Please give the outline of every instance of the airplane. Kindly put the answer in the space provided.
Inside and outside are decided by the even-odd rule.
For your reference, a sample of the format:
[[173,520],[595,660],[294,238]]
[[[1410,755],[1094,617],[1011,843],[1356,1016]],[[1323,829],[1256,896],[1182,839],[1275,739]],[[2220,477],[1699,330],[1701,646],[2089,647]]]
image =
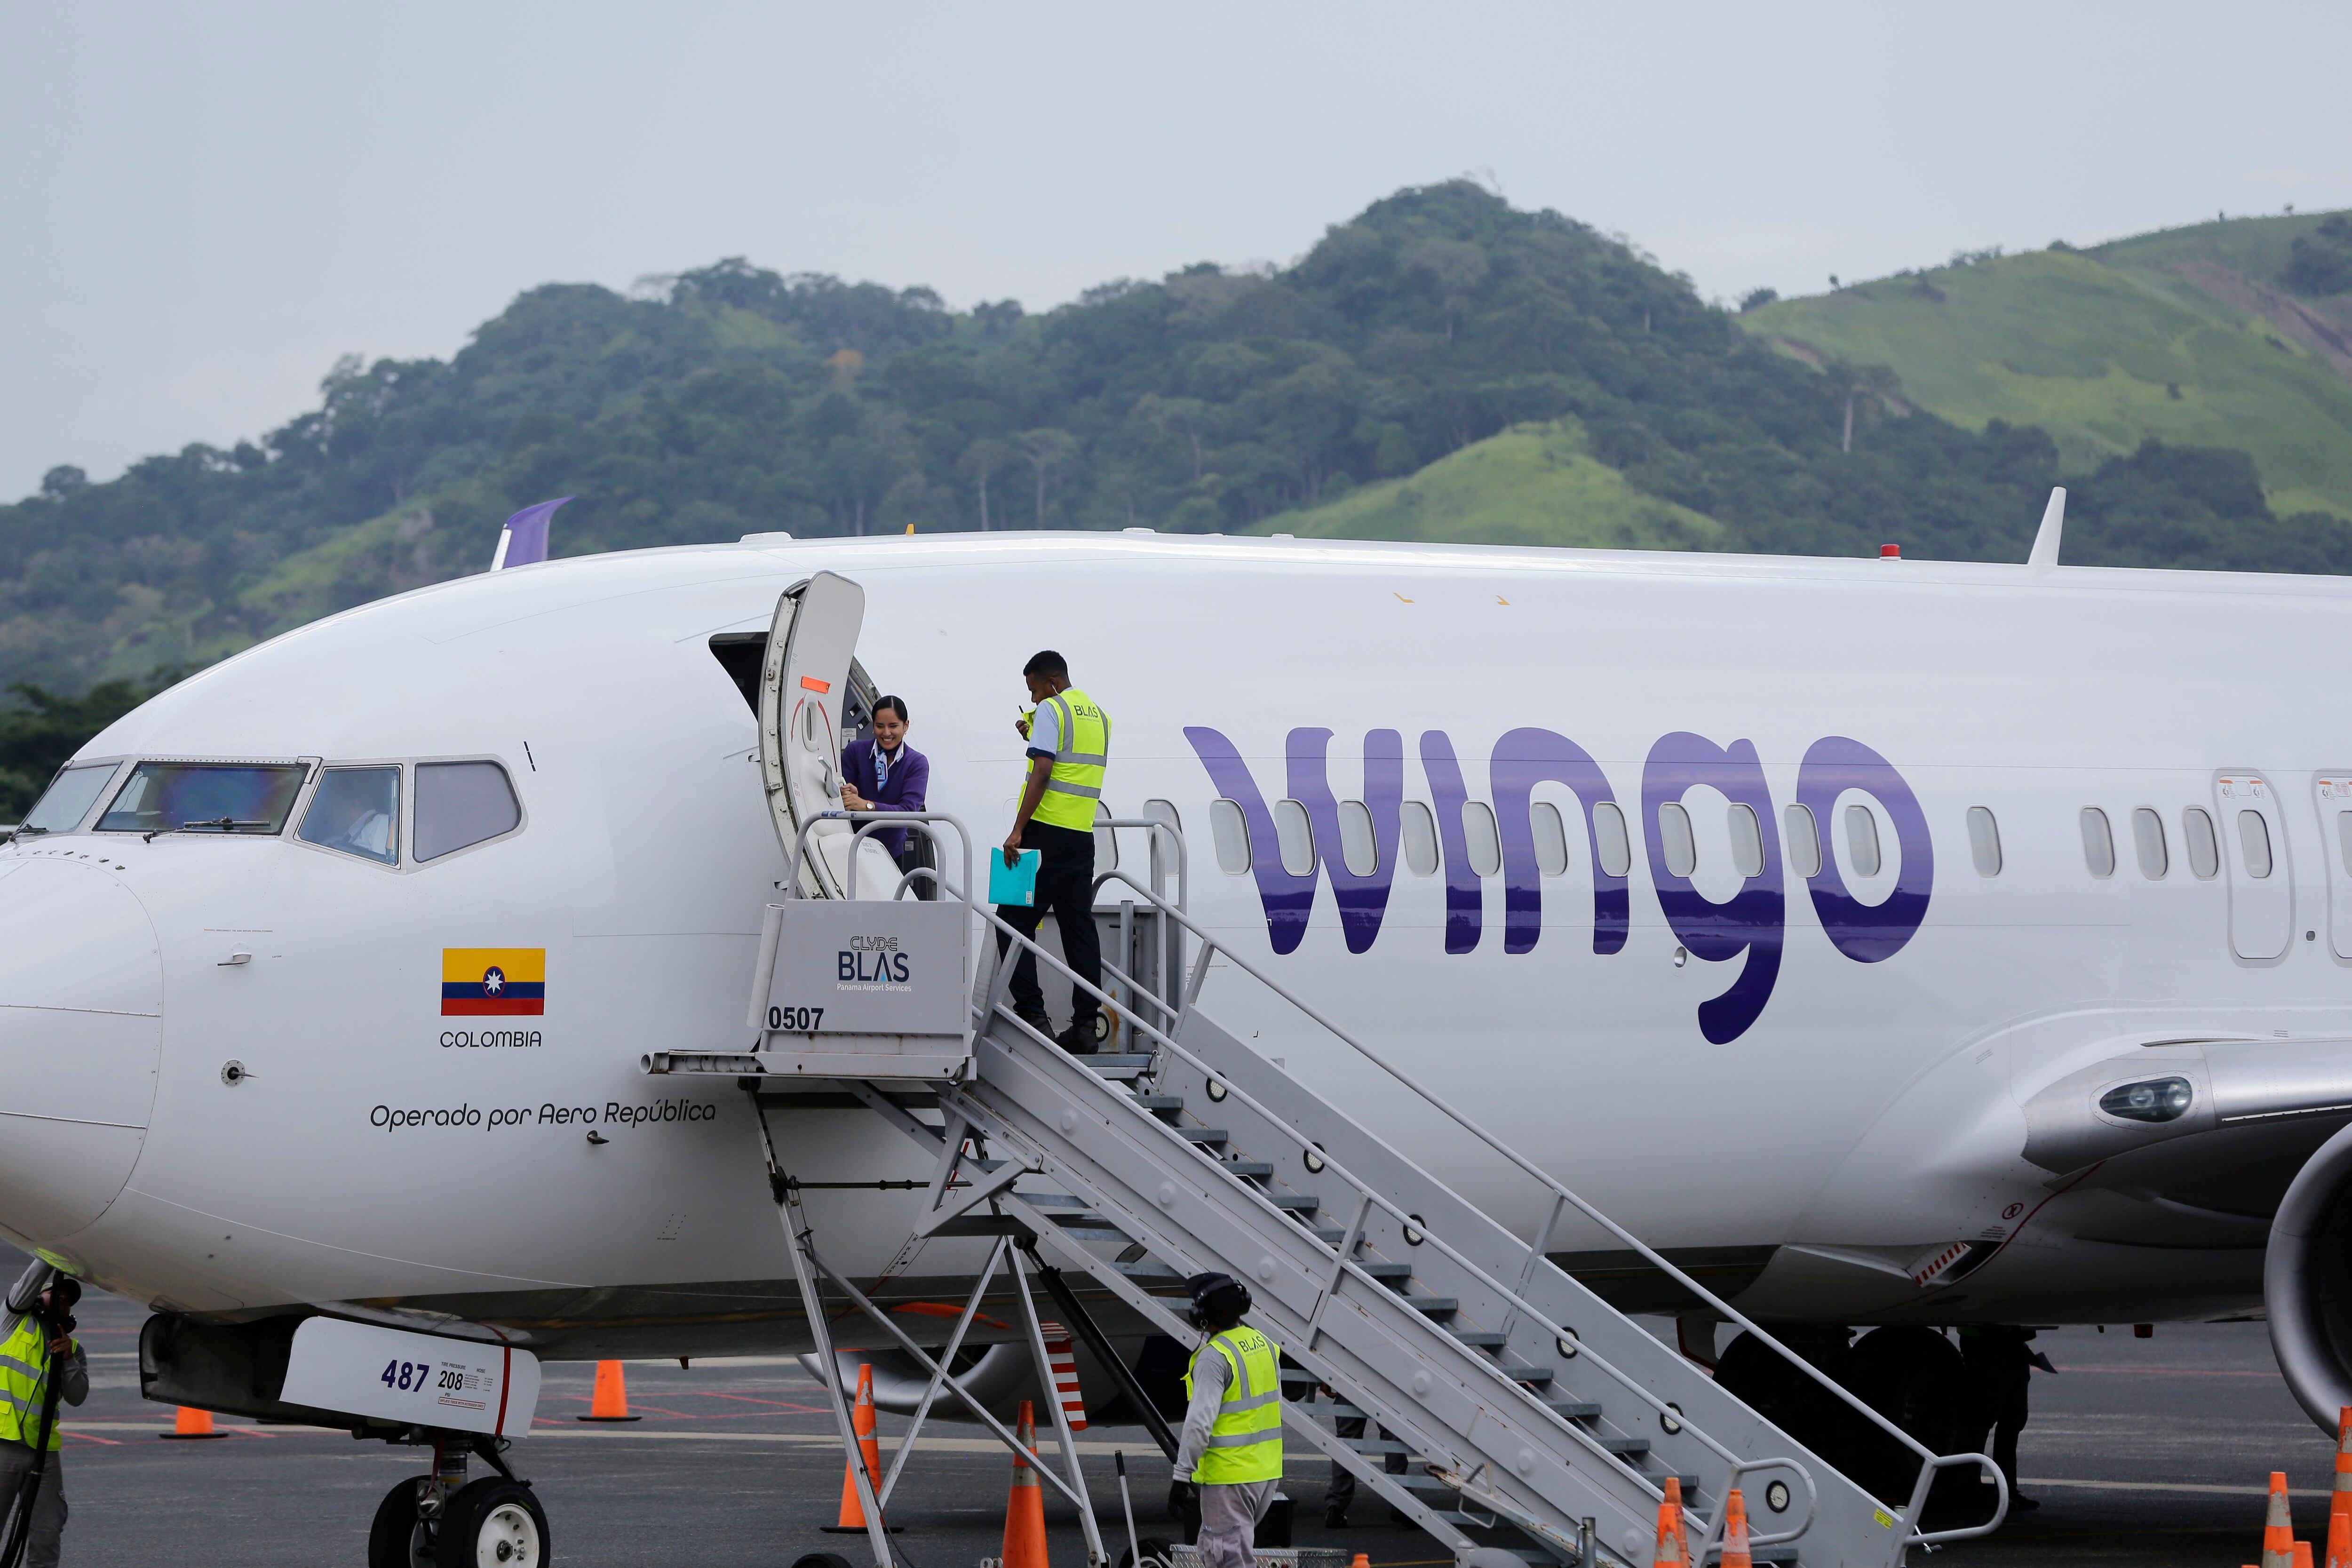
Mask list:
[[[810,1351],[749,1101],[724,1080],[648,1077],[648,1052],[749,1050],[745,1000],[771,904],[844,889],[846,838],[796,866],[790,834],[838,806],[837,752],[881,691],[903,694],[940,809],[993,846],[1024,771],[1020,668],[1050,645],[1116,722],[1104,808],[1181,829],[1192,915],[1239,953],[1413,1069],[1748,1316],[1841,1346],[1863,1324],[1883,1383],[1949,1389],[1948,1326],[2267,1319],[2290,1386],[2326,1429],[2352,1395],[2343,1216],[2352,1175],[2352,702],[2320,654],[2352,621],[2340,579],[2057,566],[2055,504],[2031,564],[1656,553],[1103,531],[743,541],[514,564],[363,605],[283,635],[183,680],[81,747],[0,852],[0,1226],[42,1262],[152,1307],[142,1352],[150,1396],[264,1415],[298,1408],[392,1436],[368,1390],[276,1390],[296,1334],[438,1335],[482,1352],[449,1402],[535,1361]],[[816,1103],[775,1117],[778,1142],[840,1268],[915,1301],[962,1301],[990,1244],[952,1237],[906,1246],[923,1165],[859,1110]],[[1203,1004],[1362,1122],[1415,1145],[1459,1191],[1532,1231],[1485,1164],[1452,1154],[1359,1058],[1297,1035],[1214,974]],[[1717,1319],[1625,1249],[1587,1241],[1553,1258],[1628,1310],[1681,1312],[1685,1347],[1736,1384],[1740,1349],[1715,1350]],[[798,594],[824,580],[855,584],[864,613],[801,625],[802,708],[761,731],[759,689]],[[892,891],[887,858],[859,860],[863,898]],[[1124,828],[1101,832],[1105,858],[1139,853]],[[1087,1362],[1090,1403],[1116,1388]]]

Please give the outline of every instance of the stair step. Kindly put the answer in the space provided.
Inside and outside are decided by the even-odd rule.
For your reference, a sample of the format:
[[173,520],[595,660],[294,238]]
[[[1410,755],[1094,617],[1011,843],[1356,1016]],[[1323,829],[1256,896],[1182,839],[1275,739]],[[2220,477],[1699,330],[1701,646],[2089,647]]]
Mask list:
[[1266,1178],[1273,1174],[1274,1167],[1270,1163],[1235,1160],[1219,1162],[1222,1168],[1228,1173],[1238,1177],[1250,1178]]
[[1357,1265],[1364,1273],[1377,1280],[1411,1279],[1413,1267],[1408,1263],[1379,1260],[1363,1260]]
[[1343,1445],[1359,1453],[1370,1455],[1388,1455],[1392,1454],[1408,1455],[1412,1451],[1410,1446],[1400,1441],[1372,1438],[1349,1438],[1340,1440]]
[[1116,1265],[1119,1272],[1130,1280],[1165,1280],[1181,1282],[1183,1278],[1172,1266],[1162,1262],[1138,1261],[1130,1263],[1119,1263]]
[[[1317,1194],[1276,1193],[1265,1194],[1276,1208],[1309,1213],[1321,1209],[1320,1198]],[[1336,1234],[1333,1240],[1340,1239]]]
[[1574,1400],[1545,1398],[1542,1403],[1564,1419],[1572,1420],[1588,1420],[1599,1417],[1603,1411],[1600,1403]]
[[1184,1141],[1197,1144],[1222,1145],[1229,1141],[1229,1130],[1219,1128],[1179,1128],[1180,1135]]
[[1328,1245],[1335,1247],[1346,1237],[1343,1227],[1329,1226],[1309,1226],[1310,1233]]
[[1109,1218],[1093,1211],[1069,1212],[1050,1213],[1047,1216],[1057,1226],[1064,1229],[1096,1229],[1113,1232],[1118,1232],[1118,1226]]
[[1481,1349],[1498,1349],[1507,1342],[1507,1335],[1500,1331],[1471,1329],[1449,1328],[1448,1332],[1464,1344]]
[[1101,1054],[1077,1058],[1101,1078],[1111,1080],[1130,1082],[1150,1069],[1156,1058],[1152,1054]]
[[1186,1101],[1180,1096],[1138,1093],[1131,1096],[1133,1102],[1145,1110],[1156,1114],[1181,1110]]
[[1645,1437],[1635,1437],[1603,1436],[1598,1438],[1599,1446],[1606,1451],[1622,1456],[1629,1457],[1645,1455],[1651,1449],[1651,1440]]
[[1521,1366],[1507,1366],[1503,1369],[1513,1381],[1539,1387],[1550,1384],[1556,1377],[1556,1370],[1549,1367]]
[[1460,1303],[1455,1297],[1433,1297],[1406,1298],[1408,1304],[1424,1315],[1435,1319],[1451,1316],[1459,1310]]

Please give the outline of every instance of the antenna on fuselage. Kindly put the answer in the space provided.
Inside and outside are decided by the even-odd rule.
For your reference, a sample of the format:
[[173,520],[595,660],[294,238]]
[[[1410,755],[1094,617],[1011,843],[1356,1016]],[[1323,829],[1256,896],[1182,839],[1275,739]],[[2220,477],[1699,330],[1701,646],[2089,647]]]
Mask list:
[[548,558],[550,524],[554,512],[574,497],[566,497],[529,506],[509,517],[503,527],[489,570],[493,572],[510,567],[543,562]]
[[2053,487],[2029,556],[2028,567],[2039,571],[2052,569],[2058,563],[2065,508],[2066,489]]

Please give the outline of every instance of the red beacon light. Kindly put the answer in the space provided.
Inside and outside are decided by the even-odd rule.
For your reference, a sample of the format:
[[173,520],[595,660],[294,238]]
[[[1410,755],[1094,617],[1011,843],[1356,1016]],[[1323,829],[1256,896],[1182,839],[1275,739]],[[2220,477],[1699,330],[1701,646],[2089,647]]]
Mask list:
[[1899,543],[1883,543],[1878,553],[1881,560],[1901,560],[1901,548]]

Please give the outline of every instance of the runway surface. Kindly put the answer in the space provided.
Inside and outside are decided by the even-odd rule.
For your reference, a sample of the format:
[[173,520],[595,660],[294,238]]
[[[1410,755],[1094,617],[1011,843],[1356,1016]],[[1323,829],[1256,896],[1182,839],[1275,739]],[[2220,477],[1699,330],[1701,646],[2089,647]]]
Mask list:
[[[2274,1368],[2261,1324],[2159,1328],[2152,1340],[2075,1328],[2042,1336],[2060,1375],[2034,1375],[2034,1415],[2021,1447],[2027,1491],[2044,1504],[1990,1540],[1955,1546],[1934,1560],[1958,1568],[2052,1564],[2233,1565],[2256,1560],[2267,1472],[2288,1472],[2300,1534],[2324,1530],[2331,1447],[2298,1411]],[[863,1540],[820,1533],[835,1518],[844,1467],[819,1386],[791,1358],[628,1363],[632,1425],[584,1425],[593,1368],[550,1364],[533,1433],[512,1454],[549,1511],[554,1562],[569,1564],[788,1568],[804,1552],[832,1549],[864,1565]],[[66,1422],[68,1564],[363,1564],[365,1528],[379,1498],[400,1478],[422,1471],[424,1453],[319,1431],[222,1424],[226,1437],[199,1443],[160,1440],[173,1413],[140,1399],[135,1344],[144,1309],[96,1293],[83,1302],[81,1336],[92,1357],[92,1394]],[[909,1568],[971,1568],[999,1551],[1010,1460],[979,1427],[940,1425],[920,1442],[892,1513]],[[1349,1531],[1322,1529],[1324,1463],[1293,1456],[1286,1487],[1297,1502],[1297,1544],[1366,1552],[1375,1568],[1437,1563],[1444,1554],[1417,1531],[1391,1525],[1378,1501],[1359,1502]],[[1106,1539],[1124,1544],[1110,1453],[1128,1453],[1141,1531],[1165,1534],[1168,1468],[1139,1427],[1095,1428],[1078,1445]],[[1074,1508],[1046,1493],[1054,1563],[1083,1568],[1085,1553]],[[903,1422],[884,1416],[887,1466]]]

